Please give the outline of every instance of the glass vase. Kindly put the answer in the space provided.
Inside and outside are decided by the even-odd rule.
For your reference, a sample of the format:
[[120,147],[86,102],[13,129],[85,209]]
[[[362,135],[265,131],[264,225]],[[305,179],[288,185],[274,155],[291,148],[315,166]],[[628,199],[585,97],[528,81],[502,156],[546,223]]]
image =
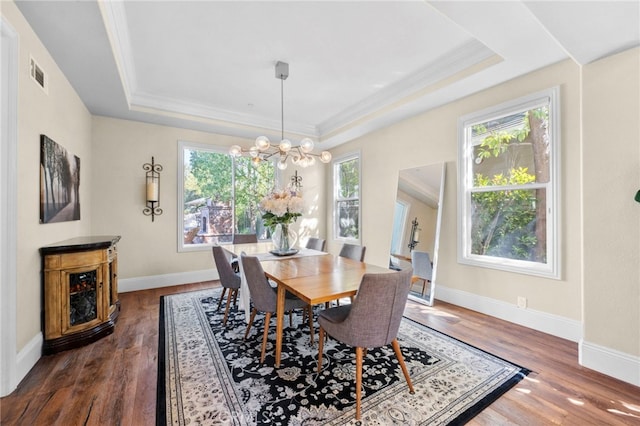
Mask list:
[[289,224],[281,223],[276,225],[275,229],[272,236],[272,241],[275,247],[275,251],[281,254],[285,254],[291,251],[295,243],[296,239],[296,234],[289,228]]

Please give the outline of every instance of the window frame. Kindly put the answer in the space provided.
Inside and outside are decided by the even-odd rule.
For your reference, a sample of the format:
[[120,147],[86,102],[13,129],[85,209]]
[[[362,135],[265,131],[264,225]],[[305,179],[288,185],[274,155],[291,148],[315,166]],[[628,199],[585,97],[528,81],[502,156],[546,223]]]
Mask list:
[[[184,234],[183,230],[184,224],[184,184],[185,160],[184,156],[185,150],[199,150],[228,155],[229,146],[223,146],[180,140],[178,141],[177,194],[177,248],[178,252],[191,252],[209,250],[216,243],[184,244]],[[235,208],[235,173],[233,173],[231,178],[233,199],[232,213],[235,222],[236,215]],[[281,180],[281,174],[274,161],[274,188]],[[226,245],[231,243],[224,242],[220,242],[219,245]]]
[[[460,117],[458,121],[458,236],[457,259],[460,264],[557,279],[561,278],[560,252],[561,238],[559,225],[560,211],[560,175],[559,171],[561,147],[560,131],[561,127],[560,114],[560,87],[554,87]],[[473,172],[473,144],[467,138],[467,130],[470,126],[535,108],[548,103],[549,111],[548,135],[551,141],[549,145],[549,182],[530,184],[527,189],[546,188],[546,217],[547,252],[546,263],[475,254],[471,253],[472,206]],[[504,190],[504,187],[492,187],[492,190]]]
[[[333,190],[333,236],[335,241],[358,244],[360,244],[362,239],[362,159],[360,151],[354,151],[334,158],[332,162]],[[358,200],[358,238],[342,237],[338,235],[339,229],[339,212],[338,203],[345,201],[353,201]],[[338,183],[339,181],[338,172],[340,164],[350,161],[356,159],[358,160],[358,192],[357,197],[343,198],[339,196]]]

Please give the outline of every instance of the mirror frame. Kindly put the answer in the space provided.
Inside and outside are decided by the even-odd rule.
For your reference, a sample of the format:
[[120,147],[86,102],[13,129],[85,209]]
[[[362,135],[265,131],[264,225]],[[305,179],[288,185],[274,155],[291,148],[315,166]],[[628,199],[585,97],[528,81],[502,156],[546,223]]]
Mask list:
[[428,300],[421,298],[415,298],[421,301],[425,301],[428,306],[433,306],[434,302],[436,280],[437,278],[439,244],[441,229],[444,195],[446,171],[446,162],[442,162],[442,166],[439,197],[438,204],[438,209],[436,223],[436,228],[434,246],[434,251],[432,260],[433,264],[432,271],[432,277],[430,285],[429,297]]

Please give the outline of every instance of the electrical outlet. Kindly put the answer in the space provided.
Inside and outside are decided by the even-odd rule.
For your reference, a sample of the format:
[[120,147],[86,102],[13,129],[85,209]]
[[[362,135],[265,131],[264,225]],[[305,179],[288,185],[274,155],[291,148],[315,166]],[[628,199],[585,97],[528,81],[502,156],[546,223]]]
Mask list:
[[518,296],[517,299],[517,304],[518,308],[525,309],[527,306],[527,298],[522,296]]

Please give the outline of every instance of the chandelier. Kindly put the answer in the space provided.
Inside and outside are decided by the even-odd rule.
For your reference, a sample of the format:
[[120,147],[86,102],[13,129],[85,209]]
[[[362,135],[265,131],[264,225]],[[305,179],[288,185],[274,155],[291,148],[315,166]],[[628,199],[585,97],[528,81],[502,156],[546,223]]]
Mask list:
[[256,165],[262,161],[277,158],[277,166],[281,171],[287,168],[287,161],[291,159],[292,164],[307,167],[316,163],[316,158],[325,163],[329,163],[332,158],[331,153],[327,151],[323,151],[319,154],[313,153],[314,145],[314,141],[307,137],[301,140],[299,145],[294,146],[289,140],[284,138],[284,104],[283,87],[284,81],[289,75],[289,64],[279,61],[275,64],[275,77],[281,80],[281,139],[279,144],[272,144],[267,136],[260,136],[256,138],[255,145],[248,149],[244,149],[238,145],[231,146],[228,153],[236,158],[248,154]]

